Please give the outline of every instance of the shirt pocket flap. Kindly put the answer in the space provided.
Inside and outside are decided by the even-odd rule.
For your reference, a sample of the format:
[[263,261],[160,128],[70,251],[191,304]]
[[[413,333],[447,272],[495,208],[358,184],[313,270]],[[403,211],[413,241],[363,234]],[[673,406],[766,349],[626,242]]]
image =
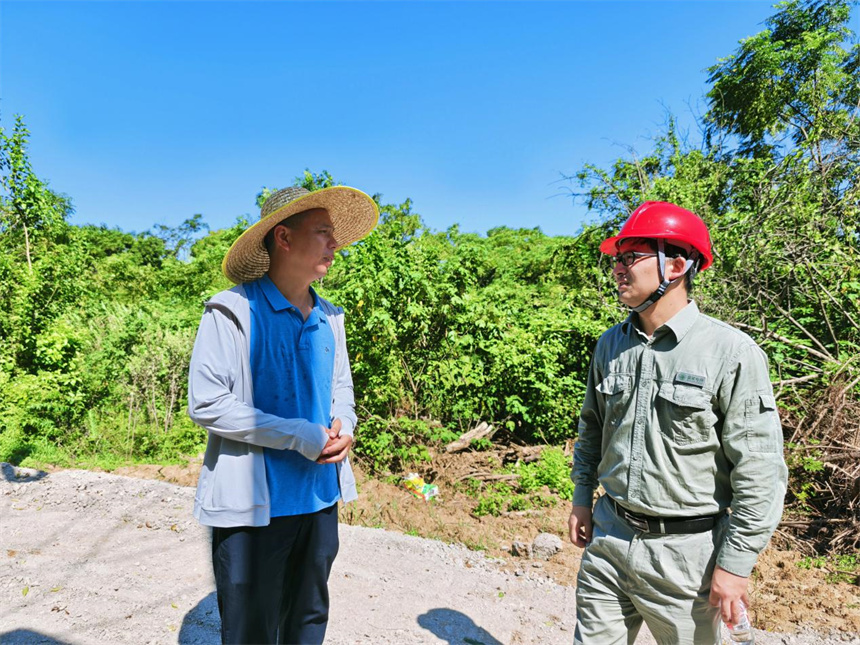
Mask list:
[[658,393],[660,397],[679,406],[704,410],[710,408],[710,396],[706,392],[699,388],[687,385],[672,383],[663,383],[660,387]]
[[762,410],[768,410],[772,411],[776,410],[775,396],[762,394],[760,396],[760,402]]
[[597,391],[607,396],[624,392],[630,390],[632,377],[628,374],[610,374],[597,385]]

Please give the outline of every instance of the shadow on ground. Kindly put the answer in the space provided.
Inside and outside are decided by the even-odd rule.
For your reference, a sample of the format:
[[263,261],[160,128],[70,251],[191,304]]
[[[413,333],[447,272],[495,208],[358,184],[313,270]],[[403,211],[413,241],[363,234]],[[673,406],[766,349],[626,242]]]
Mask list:
[[18,629],[12,631],[0,633],[0,642],[4,645],[72,645],[66,641],[60,640],[45,634],[26,629]]
[[31,482],[39,480],[47,476],[48,472],[27,468],[21,468],[4,462],[0,464],[0,471],[2,471],[2,477],[5,481],[12,482]]
[[178,637],[178,645],[200,645],[220,642],[221,637],[220,630],[220,620],[215,591],[206,596],[184,616]]
[[419,625],[451,645],[461,645],[465,643],[469,645],[502,645],[502,643],[485,630],[474,623],[472,619],[461,612],[446,608],[432,609],[418,617],[417,621]]

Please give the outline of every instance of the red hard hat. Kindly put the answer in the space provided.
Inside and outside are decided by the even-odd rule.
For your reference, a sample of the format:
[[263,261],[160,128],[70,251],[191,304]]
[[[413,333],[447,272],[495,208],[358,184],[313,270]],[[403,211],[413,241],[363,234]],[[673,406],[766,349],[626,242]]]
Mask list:
[[618,234],[603,241],[600,246],[600,252],[612,255],[617,253],[618,246],[623,239],[638,238],[663,239],[670,243],[678,243],[695,248],[701,255],[702,261],[699,271],[709,268],[713,261],[709,232],[703,220],[692,212],[671,203],[650,201],[642,204],[630,215]]

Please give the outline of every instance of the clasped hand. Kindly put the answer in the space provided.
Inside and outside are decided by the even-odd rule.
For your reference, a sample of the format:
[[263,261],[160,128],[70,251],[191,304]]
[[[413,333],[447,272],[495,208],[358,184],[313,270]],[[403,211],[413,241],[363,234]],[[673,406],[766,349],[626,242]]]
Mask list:
[[342,425],[340,419],[335,419],[330,429],[327,430],[328,436],[328,440],[318,458],[317,463],[322,464],[337,463],[343,461],[346,457],[353,443],[353,437],[350,435],[340,435]]

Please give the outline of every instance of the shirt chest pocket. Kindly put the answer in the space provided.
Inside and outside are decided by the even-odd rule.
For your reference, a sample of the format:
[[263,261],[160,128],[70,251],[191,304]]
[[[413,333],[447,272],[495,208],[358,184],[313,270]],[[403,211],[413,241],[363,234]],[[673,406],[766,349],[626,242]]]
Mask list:
[[615,425],[618,425],[622,419],[630,397],[630,392],[632,385],[632,377],[630,374],[617,373],[607,375],[598,385],[596,389],[604,396],[605,410],[605,422]]
[[660,385],[655,406],[658,419],[662,431],[675,445],[687,445],[708,441],[716,419],[711,407],[710,395],[705,391],[697,387],[675,383],[664,383]]

